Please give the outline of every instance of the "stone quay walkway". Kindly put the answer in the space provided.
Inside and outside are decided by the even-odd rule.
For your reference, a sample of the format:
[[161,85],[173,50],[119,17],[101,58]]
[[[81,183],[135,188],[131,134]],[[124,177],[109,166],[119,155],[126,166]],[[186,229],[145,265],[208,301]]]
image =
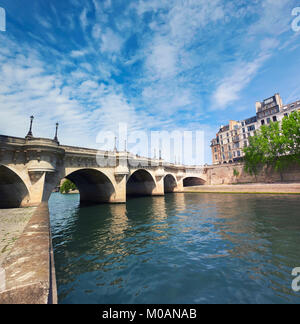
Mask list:
[[0,209],[0,267],[9,253],[10,253],[14,245],[23,232],[24,229],[34,213],[37,207],[33,207],[31,208],[9,209]]
[[205,185],[201,186],[189,187],[184,188],[184,192],[198,193],[196,192],[203,193],[238,193],[261,194],[300,194],[300,183],[279,183],[269,184],[257,183],[255,184],[247,184],[225,185]]

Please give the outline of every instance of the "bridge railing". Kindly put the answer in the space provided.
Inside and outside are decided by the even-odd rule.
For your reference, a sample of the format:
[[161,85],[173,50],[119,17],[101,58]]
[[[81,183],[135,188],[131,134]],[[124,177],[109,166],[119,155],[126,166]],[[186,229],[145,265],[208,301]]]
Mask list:
[[88,148],[79,147],[64,145],[60,145],[56,142],[51,139],[41,138],[33,138],[29,140],[22,138],[10,136],[0,135],[0,144],[14,144],[18,145],[33,144],[47,145],[45,146],[56,144],[60,149],[64,150],[66,154],[71,154],[93,156],[97,157],[100,153],[105,158],[112,158],[127,159],[128,163],[132,162],[133,166],[154,167],[160,166],[165,168],[169,168],[173,170],[177,170],[178,172],[193,173],[203,173],[203,166],[186,166],[173,163],[167,162],[161,159],[156,159],[147,157],[143,157],[138,155],[127,152],[123,152],[107,151]]
[[19,144],[24,145],[26,142],[27,141],[23,138],[14,137],[2,135],[0,135],[0,143],[9,144]]

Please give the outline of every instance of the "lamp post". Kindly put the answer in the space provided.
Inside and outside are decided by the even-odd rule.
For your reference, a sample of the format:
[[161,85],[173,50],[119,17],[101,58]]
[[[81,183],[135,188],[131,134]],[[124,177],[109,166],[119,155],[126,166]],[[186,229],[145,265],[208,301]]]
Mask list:
[[114,148],[114,152],[117,152],[117,138],[115,135],[115,143]]
[[59,123],[56,123],[56,130],[54,140],[55,141],[58,143],[59,143],[58,138],[58,129]]
[[35,116],[31,116],[30,119],[30,128],[28,133],[26,137],[24,138],[29,139],[33,137],[32,128],[34,117]]

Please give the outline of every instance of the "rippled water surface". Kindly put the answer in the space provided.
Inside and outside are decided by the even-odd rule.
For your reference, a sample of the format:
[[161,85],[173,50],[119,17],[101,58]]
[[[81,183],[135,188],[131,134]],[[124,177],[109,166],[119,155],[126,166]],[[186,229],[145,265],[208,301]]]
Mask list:
[[292,278],[291,273],[293,268],[300,267],[300,196],[236,195],[201,194],[171,194],[164,197],[130,199],[126,205],[104,205],[88,207],[79,207],[79,195],[61,195],[55,192],[50,199],[50,209],[59,298],[59,303],[248,303],[300,303],[300,293],[294,293],[291,288]]

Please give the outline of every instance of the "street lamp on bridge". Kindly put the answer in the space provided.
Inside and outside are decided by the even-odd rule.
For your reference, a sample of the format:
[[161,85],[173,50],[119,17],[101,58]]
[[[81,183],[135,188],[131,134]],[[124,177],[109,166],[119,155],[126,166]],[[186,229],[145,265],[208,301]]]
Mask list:
[[28,139],[31,139],[33,137],[32,128],[34,117],[35,116],[31,116],[30,119],[30,128],[28,133],[26,137],[24,138]]
[[59,123],[56,123],[56,130],[54,140],[56,142],[59,144],[58,137],[58,129]]

